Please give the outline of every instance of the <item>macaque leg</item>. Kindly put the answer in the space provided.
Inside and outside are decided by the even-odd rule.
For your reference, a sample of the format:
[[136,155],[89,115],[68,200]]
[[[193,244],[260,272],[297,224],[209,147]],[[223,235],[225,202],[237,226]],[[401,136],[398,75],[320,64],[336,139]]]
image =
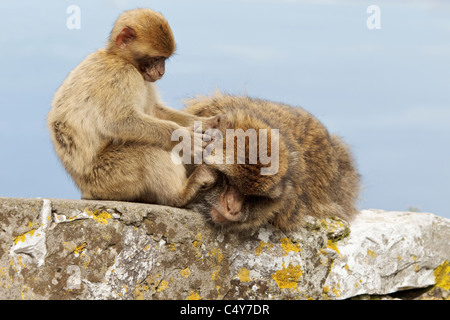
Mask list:
[[[202,188],[206,188],[215,183],[216,175],[214,171],[209,169],[205,166],[197,166],[190,176],[186,177],[187,173],[183,165],[177,165],[170,161],[172,159],[161,159],[161,170],[158,172],[152,172],[151,175],[153,179],[159,179],[160,182],[156,189],[152,189],[148,188],[145,194],[144,193],[141,201],[177,207],[184,207],[192,200]],[[154,180],[153,181],[150,187],[155,188]]]
[[145,144],[131,143],[116,145],[112,145],[107,148],[99,156],[91,170],[84,178],[84,189],[82,189],[82,199],[88,199],[130,201],[142,202],[181,207],[187,204],[201,188],[206,187],[214,183],[216,177],[213,171],[201,166],[197,167],[188,178],[183,164],[176,164],[172,161],[170,153],[160,148]]

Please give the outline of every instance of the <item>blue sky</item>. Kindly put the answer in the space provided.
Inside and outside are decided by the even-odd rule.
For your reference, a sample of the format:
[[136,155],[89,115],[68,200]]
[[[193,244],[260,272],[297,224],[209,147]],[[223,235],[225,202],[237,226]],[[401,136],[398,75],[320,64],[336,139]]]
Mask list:
[[[0,197],[31,197],[79,199],[80,195],[54,153],[46,127],[46,118],[54,92],[70,71],[88,54],[104,45],[115,19],[124,10],[140,7],[149,7],[164,14],[172,26],[178,47],[177,54],[167,63],[165,76],[158,84],[164,101],[173,108],[182,109],[182,99],[198,94],[210,94],[217,88],[227,93],[242,94],[302,106],[321,120],[331,132],[339,134],[351,145],[363,178],[364,191],[358,207],[402,211],[412,207],[450,218],[450,3],[446,1],[285,0],[257,1],[246,0],[150,1],[105,0],[95,1],[22,1],[1,2],[0,39]],[[81,30],[69,30],[66,26],[68,5],[78,5],[81,10]],[[366,25],[368,5],[379,5],[381,12],[381,30],[369,30]]]

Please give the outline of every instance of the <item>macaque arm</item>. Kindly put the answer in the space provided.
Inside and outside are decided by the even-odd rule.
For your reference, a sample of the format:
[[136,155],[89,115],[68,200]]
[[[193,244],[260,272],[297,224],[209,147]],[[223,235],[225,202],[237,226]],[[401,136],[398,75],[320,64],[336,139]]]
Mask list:
[[161,119],[167,120],[175,122],[181,126],[186,127],[190,127],[194,125],[194,121],[200,121],[203,119],[196,116],[185,112],[169,108],[161,104],[155,104],[155,116]]
[[182,128],[174,122],[158,119],[145,114],[135,112],[137,113],[132,113],[127,116],[105,124],[102,133],[115,139],[127,141],[128,140],[137,140],[144,141],[152,145],[159,146],[167,150],[171,150],[174,142],[171,141],[172,132]]

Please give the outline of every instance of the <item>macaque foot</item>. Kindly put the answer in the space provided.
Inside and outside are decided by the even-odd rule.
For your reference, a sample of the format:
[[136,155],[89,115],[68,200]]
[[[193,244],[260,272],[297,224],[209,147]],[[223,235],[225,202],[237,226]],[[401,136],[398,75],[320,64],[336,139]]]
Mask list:
[[217,179],[217,171],[212,168],[206,165],[201,165],[196,168],[195,172],[196,176],[195,178],[197,183],[199,184],[201,189],[205,190],[211,187],[216,183]]

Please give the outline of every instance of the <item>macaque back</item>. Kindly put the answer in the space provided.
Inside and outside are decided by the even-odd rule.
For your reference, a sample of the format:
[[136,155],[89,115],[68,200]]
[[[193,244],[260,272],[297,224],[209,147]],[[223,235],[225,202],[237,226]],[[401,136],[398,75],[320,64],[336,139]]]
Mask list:
[[[211,116],[225,113],[227,121],[226,127],[220,128],[224,136],[221,143],[228,144],[226,129],[241,129],[245,132],[253,128],[258,134],[258,161],[251,164],[249,152],[245,156],[247,161],[243,164],[214,163],[214,159],[222,158],[216,154],[210,159],[209,164],[200,164],[219,174],[216,183],[210,189],[201,191],[187,207],[203,213],[206,218],[222,228],[236,230],[253,230],[269,222],[283,230],[295,230],[303,226],[306,215],[320,218],[336,216],[349,221],[356,213],[355,203],[359,192],[359,175],[349,149],[339,137],[329,134],[326,128],[313,116],[303,109],[269,101],[218,94],[211,97],[199,97],[186,101],[187,107],[184,111],[199,116]],[[272,156],[278,152],[278,159],[272,157],[271,161],[276,163],[263,163],[261,156],[261,140],[263,132],[268,132],[267,147],[265,151]],[[261,174],[261,169],[270,166],[277,168],[273,174]],[[251,147],[249,138],[244,149],[248,151]],[[278,137],[274,136],[273,129],[279,129]],[[223,160],[228,156],[224,147]],[[273,139],[278,139],[277,144],[273,144]]]

